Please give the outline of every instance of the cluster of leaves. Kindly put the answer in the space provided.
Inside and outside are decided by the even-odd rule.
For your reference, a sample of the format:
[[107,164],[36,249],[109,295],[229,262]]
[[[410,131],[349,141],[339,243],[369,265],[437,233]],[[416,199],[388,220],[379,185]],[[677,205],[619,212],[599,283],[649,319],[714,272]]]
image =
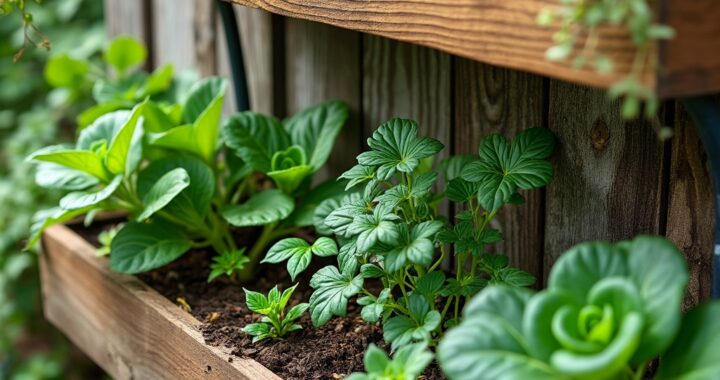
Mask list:
[[687,269],[682,255],[669,241],[659,237],[641,236],[633,240],[614,244],[599,242],[580,244],[561,257],[551,271],[547,289],[537,293],[527,289],[493,286],[486,288],[465,306],[462,324],[448,332],[438,348],[438,360],[446,374],[452,379],[480,378],[535,379],[642,379],[648,361],[660,355],[660,366],[656,374],[657,379],[714,379],[720,377],[720,366],[716,360],[720,339],[715,332],[720,323],[720,303],[705,304],[682,318],[681,305],[688,279]]
[[[333,316],[345,316],[349,298],[360,295],[357,301],[362,307],[362,318],[371,324],[382,320],[385,340],[395,349],[416,342],[433,345],[442,334],[443,328],[456,324],[461,304],[489,283],[504,283],[513,286],[524,286],[534,283],[532,276],[509,266],[505,256],[490,254],[488,248],[503,239],[501,233],[489,227],[489,223],[504,205],[521,203],[520,189],[532,189],[547,185],[554,171],[546,159],[554,148],[554,137],[546,129],[532,128],[521,133],[511,143],[496,133],[480,141],[479,156],[457,156],[443,161],[440,166],[447,184],[444,195],[433,192],[440,176],[432,168],[432,158],[444,148],[436,139],[418,136],[416,123],[410,120],[394,119],[382,124],[368,140],[370,150],[358,155],[358,164],[340,176],[347,181],[347,194],[339,199],[327,199],[317,207],[314,217],[316,230],[322,234],[335,236],[340,248],[329,237],[321,237],[311,244],[297,238],[281,240],[270,249],[265,260],[271,262],[288,261],[288,270],[293,278],[308,266],[312,256],[337,256],[338,265],[323,267],[311,277],[310,286],[315,289],[310,299],[311,318],[315,326],[325,325]],[[457,223],[453,225],[438,213],[438,206],[446,197],[463,210],[455,216]],[[450,244],[454,249],[456,275],[449,279],[439,267],[447,255],[446,249]],[[366,279],[382,283],[382,290],[376,295],[366,287]]]
[[645,115],[649,118],[655,116],[659,105],[659,101],[653,89],[649,88],[644,84],[643,75],[647,68],[655,69],[659,64],[652,52],[652,43],[658,40],[674,38],[674,31],[671,27],[654,23],[654,17],[649,0],[602,0],[596,1],[574,0],[562,0],[557,8],[546,8],[538,16],[539,25],[552,26],[559,19],[559,28],[553,35],[555,45],[547,50],[546,58],[551,61],[562,61],[570,58],[581,37],[585,39],[582,50],[573,57],[573,67],[582,68],[589,63],[600,73],[607,74],[613,72],[613,61],[597,49],[600,36],[600,28],[604,25],[622,26],[628,30],[636,51],[632,67],[625,77],[612,86],[609,93],[614,98],[623,97],[623,114],[625,118],[636,118],[640,113],[640,103],[645,102]]
[[288,302],[298,284],[285,290],[281,293],[276,286],[269,292],[267,297],[263,294],[245,289],[246,303],[250,310],[263,316],[260,322],[247,325],[242,330],[253,337],[253,342],[259,341],[270,338],[276,339],[280,339],[290,332],[302,329],[302,326],[294,322],[308,309],[309,304],[305,303],[301,303],[294,306],[286,313],[285,312]]
[[367,349],[364,358],[365,373],[354,373],[347,377],[347,380],[415,380],[420,376],[433,359],[433,354],[427,350],[427,345],[423,343],[415,343],[400,348],[393,356],[392,361],[383,350],[372,344]]
[[[35,152],[30,158],[39,163],[37,181],[40,186],[68,192],[55,208],[38,214],[33,244],[46,227],[84,215],[88,224],[98,211],[127,211],[131,219],[117,233],[110,244],[110,268],[123,273],[137,273],[157,268],[176,259],[194,247],[211,247],[217,254],[210,280],[224,274],[245,281],[252,276],[254,266],[268,243],[312,222],[311,217],[318,200],[342,191],[342,187],[333,183],[312,188],[312,176],[325,163],[347,115],[346,106],[337,102],[329,102],[307,110],[281,122],[270,116],[247,112],[234,115],[221,127],[221,115],[226,85],[222,78],[209,78],[188,87],[183,79],[174,78],[171,65],[147,74],[137,69],[146,57],[145,49],[131,38],[119,38],[110,45],[104,56],[118,75],[113,79],[96,81],[92,87],[97,104],[81,114],[78,119],[81,130],[74,146],[50,146]],[[84,82],[73,78],[84,76],[85,70],[68,57],[47,69],[58,73],[56,80],[65,84]],[[236,246],[230,228],[263,226],[262,232],[248,252]]]
[[[34,171],[24,160],[27,154],[45,145],[64,139],[73,129],[68,120],[74,119],[78,105],[90,102],[91,92],[80,93],[73,99],[64,96],[65,90],[51,87],[44,78],[43,71],[47,61],[59,54],[68,54],[93,64],[99,61],[105,36],[102,20],[102,2],[77,0],[45,0],[41,8],[26,4],[33,16],[31,21],[54,41],[50,54],[44,49],[28,49],[25,53],[26,58],[14,63],[11,57],[25,46],[24,22],[16,8],[9,17],[0,17],[0,109],[0,226],[0,332],[0,378],[7,379],[35,378],[58,379],[64,376],[84,377],[85,366],[77,360],[71,364],[67,341],[44,321],[41,315],[36,254],[22,251],[23,240],[27,238],[33,214],[40,208],[47,207],[57,200],[57,194],[39,189],[34,182]],[[14,4],[1,1],[2,7]]]

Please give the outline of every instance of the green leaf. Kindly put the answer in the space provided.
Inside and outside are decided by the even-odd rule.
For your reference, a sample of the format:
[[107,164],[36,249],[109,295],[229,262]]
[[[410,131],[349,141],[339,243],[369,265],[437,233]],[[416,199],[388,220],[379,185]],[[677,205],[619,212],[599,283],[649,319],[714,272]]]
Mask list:
[[348,116],[347,108],[344,103],[336,101],[330,101],[305,110],[283,121],[284,128],[290,136],[292,143],[302,147],[309,157],[308,162],[315,172],[320,169],[326,162],[332,150],[336,138],[344,124]]
[[445,281],[445,273],[438,271],[429,272],[417,279],[415,289],[417,292],[428,297],[434,297],[435,294],[440,291]]
[[239,205],[231,205],[223,207],[221,212],[224,218],[231,224],[237,227],[259,226],[280,221],[287,217],[294,210],[294,200],[280,190],[270,189],[261,192],[253,196],[243,204]]
[[495,272],[495,277],[493,283],[502,283],[510,286],[519,287],[525,287],[533,285],[536,281],[535,277],[528,273],[516,268],[509,268],[503,268]]
[[253,343],[269,338],[270,338],[271,326],[265,323],[253,323],[247,325],[243,327],[242,331],[249,335],[254,337],[253,339]]
[[43,210],[38,212],[33,215],[33,222],[31,226],[31,234],[26,245],[27,248],[35,246],[40,239],[44,230],[53,225],[67,222],[84,214],[94,209],[95,206],[91,206],[81,209],[65,210],[58,207],[47,210]]
[[111,245],[110,264],[111,269],[118,272],[131,274],[143,272],[161,267],[177,259],[190,249],[191,243],[179,227],[156,219],[151,223],[145,223],[129,222],[114,238]]
[[332,239],[325,237],[320,237],[310,246],[305,240],[298,238],[288,238],[281,240],[273,245],[269,250],[262,262],[277,263],[288,260],[287,268],[293,282],[297,275],[306,269],[310,262],[312,254],[323,257],[337,255],[338,251],[336,244]]
[[353,373],[346,379],[351,380],[414,380],[421,376],[427,366],[432,362],[433,354],[427,349],[427,345],[420,343],[406,346],[402,348],[395,353],[392,360],[388,359],[387,355],[373,344],[371,344],[365,354],[364,361],[365,368],[368,374],[360,373]]
[[334,316],[345,316],[347,311],[347,302],[349,298],[357,294],[362,290],[363,282],[363,278],[359,275],[354,277],[339,272],[337,268],[332,266],[328,266],[321,269],[313,275],[310,282],[310,286],[315,289],[310,298],[311,319],[314,326],[318,327],[327,323]]
[[[213,106],[218,108],[217,102],[221,103],[226,89],[226,80],[221,77],[209,77],[193,85],[183,107],[183,122],[189,124],[193,124],[200,119],[203,114],[208,112]],[[222,103],[218,107],[222,109]]]
[[281,323],[286,324],[290,323],[301,317],[301,316],[309,307],[309,303],[301,303],[296,305],[289,310],[286,316]]
[[[271,303],[266,296],[261,293],[248,290],[248,289],[243,288],[245,295],[246,300],[246,304],[250,310],[259,314],[264,315],[268,315],[273,310]],[[272,288],[277,290],[277,287]]]
[[137,190],[140,197],[145,198],[157,182],[168,173],[178,168],[184,169],[189,177],[189,185],[176,196],[164,207],[164,211],[186,221],[191,225],[195,223],[204,223],[204,218],[209,209],[216,187],[215,177],[211,169],[199,159],[188,156],[189,157],[170,157],[153,161],[139,174],[137,182]]
[[60,201],[60,207],[66,210],[72,210],[85,208],[89,206],[94,206],[111,197],[114,192],[118,189],[122,182],[122,176],[118,175],[108,184],[101,189],[95,192],[87,191],[82,191],[72,192],[64,196]]
[[682,326],[668,350],[661,356],[660,365],[656,376],[656,380],[710,380],[720,378],[720,363],[717,356],[717,350],[720,345],[720,334],[716,333],[720,330],[720,302],[715,301],[698,307],[687,314],[682,321]]
[[273,117],[251,112],[243,112],[231,116],[222,129],[223,137],[228,147],[256,170],[268,174],[272,169],[272,158],[275,153],[287,149],[291,144],[291,139],[278,120]]
[[345,182],[331,179],[310,190],[307,194],[303,195],[299,203],[291,215],[286,222],[292,226],[302,227],[314,225],[317,233],[324,235],[329,235],[333,233],[328,227],[324,225],[324,220],[329,214],[339,206],[340,199],[347,194],[344,190]]
[[125,100],[115,100],[104,103],[98,104],[87,109],[78,115],[76,119],[79,130],[83,130],[88,126],[94,122],[100,117],[113,111],[129,109],[135,106],[133,102]]
[[361,275],[366,279],[373,278],[379,278],[383,276],[385,272],[377,265],[368,263],[362,265],[360,271]]
[[174,70],[173,66],[170,64],[166,64],[159,67],[154,70],[147,79],[144,85],[138,91],[136,98],[141,99],[167,90],[172,85]]
[[142,222],[164,207],[186,188],[190,185],[190,178],[186,170],[182,168],[177,168],[165,174],[152,186],[143,199],[143,203],[145,207],[142,213],[137,217],[137,221]]
[[245,248],[241,248],[241,249],[226,251],[214,257],[210,266],[211,272],[208,277],[208,283],[223,275],[230,277],[236,272],[240,271],[251,261],[245,254]]
[[35,182],[41,187],[50,189],[71,190],[84,190],[94,186],[99,183],[98,179],[84,172],[66,167],[58,164],[46,162],[38,164],[35,174]]
[[441,321],[441,316],[439,312],[435,310],[431,310],[427,300],[424,296],[414,294],[409,296],[408,305],[411,318],[404,316],[397,316],[387,319],[383,325],[383,336],[385,340],[390,343],[393,350],[413,342],[429,342],[431,338],[431,334],[439,325]]
[[350,169],[343,173],[339,178],[345,179],[349,180],[346,186],[346,191],[357,185],[366,182],[373,180],[375,176],[375,169],[374,167],[359,165],[355,165]]
[[129,36],[121,36],[115,38],[110,44],[105,52],[105,60],[121,74],[125,73],[127,70],[144,63],[148,53],[142,43]]
[[446,191],[446,195],[449,200],[453,202],[464,203],[475,197],[479,189],[479,183],[475,182],[469,182],[461,178],[453,178],[447,185]]
[[[358,304],[363,306],[361,313],[362,319],[370,323],[374,323],[378,321],[385,309],[385,305],[390,295],[391,288],[384,288],[378,296],[377,298],[368,296],[362,297],[357,300]],[[365,265],[371,265],[370,263]]]
[[409,173],[415,170],[420,164],[421,160],[436,154],[443,149],[443,144],[432,138],[417,136],[417,125],[413,120],[393,119],[382,124],[367,141],[371,151],[361,153],[358,157],[358,164],[378,167],[377,172],[378,178],[384,180],[390,179],[397,171]]
[[85,82],[89,69],[89,65],[87,61],[73,58],[67,54],[61,53],[52,56],[48,61],[44,70],[44,76],[47,82],[53,87],[62,87],[74,89],[82,86]]
[[399,236],[395,223],[400,217],[389,212],[391,211],[382,205],[378,205],[373,211],[372,215],[361,214],[354,217],[352,223],[347,227],[350,234],[358,235],[356,244],[359,251],[363,252],[367,251],[371,248],[378,242],[383,242],[389,244],[395,243]]
[[282,151],[275,152],[271,160],[271,171],[267,173],[275,182],[278,188],[291,195],[303,181],[313,172],[313,168],[309,165],[305,165],[306,161],[306,157],[302,148],[296,144]]
[[356,215],[367,213],[370,209],[368,204],[359,193],[350,193],[341,200],[339,207],[337,207],[328,214],[323,223],[326,226],[339,236],[349,237],[353,235],[348,231],[351,224],[352,224]]
[[135,137],[135,131],[146,103],[144,102],[135,107],[127,120],[117,132],[110,143],[107,154],[105,157],[105,164],[108,170],[114,174],[129,173],[133,172],[138,162],[137,157],[134,161],[131,157],[131,145],[140,143],[139,138]]
[[105,168],[102,157],[95,153],[90,151],[65,149],[59,146],[50,146],[37,151],[27,158],[30,160],[48,162],[60,164],[68,168],[78,170],[89,174],[106,183],[111,181],[113,177],[108,172]]
[[440,163],[440,170],[444,177],[446,182],[449,182],[454,179],[460,177],[464,166],[478,159],[473,155],[464,154],[466,155],[456,155],[450,156],[444,159]]

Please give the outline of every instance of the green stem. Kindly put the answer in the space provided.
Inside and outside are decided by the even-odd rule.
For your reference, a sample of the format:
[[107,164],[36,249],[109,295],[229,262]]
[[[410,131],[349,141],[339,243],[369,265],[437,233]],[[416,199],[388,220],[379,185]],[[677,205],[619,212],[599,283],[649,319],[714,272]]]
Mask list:
[[444,245],[441,245],[440,248],[441,252],[441,256],[439,258],[428,270],[428,272],[432,272],[433,271],[442,263],[445,257],[445,252]]
[[248,254],[250,261],[240,273],[239,278],[241,282],[245,282],[251,279],[254,273],[254,269],[259,261],[261,255],[264,251],[266,247],[273,239],[273,233],[276,223],[270,223],[272,224],[265,225],[258,239],[253,246]]
[[641,363],[637,370],[634,374],[633,379],[636,380],[642,380],[647,367],[646,363],[644,362],[642,363]]

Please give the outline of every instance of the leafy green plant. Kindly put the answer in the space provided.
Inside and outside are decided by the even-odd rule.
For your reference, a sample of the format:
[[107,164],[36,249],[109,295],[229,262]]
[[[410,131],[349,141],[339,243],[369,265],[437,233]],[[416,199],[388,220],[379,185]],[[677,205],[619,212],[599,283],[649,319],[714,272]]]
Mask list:
[[207,281],[210,282],[223,275],[228,277],[232,280],[236,280],[238,273],[249,263],[249,259],[245,254],[245,248],[234,250],[226,251],[213,258],[213,262],[210,266],[211,271]]
[[286,336],[288,333],[302,329],[302,326],[294,322],[308,309],[309,304],[305,303],[301,303],[294,306],[286,313],[285,310],[289,301],[297,285],[287,289],[281,293],[276,286],[269,292],[267,297],[261,293],[256,292],[245,289],[246,303],[250,310],[263,316],[260,322],[247,325],[242,330],[253,337],[253,343],[259,341],[270,338],[275,339],[280,339]]
[[657,374],[657,379],[712,379],[720,375],[720,367],[714,358],[720,339],[712,332],[720,319],[719,303],[699,307],[682,319],[681,304],[688,278],[687,269],[681,253],[669,241],[659,237],[641,236],[633,240],[615,244],[600,242],[580,244],[561,257],[551,271],[547,289],[537,293],[527,289],[492,286],[485,289],[466,306],[462,323],[448,332],[438,348],[438,359],[445,373],[452,379],[479,378],[538,379],[642,379],[648,361],[658,356],[662,358]]
[[639,115],[641,102],[645,102],[645,117],[653,117],[657,112],[659,101],[653,89],[649,88],[644,84],[643,75],[648,68],[656,69],[659,63],[651,52],[654,41],[674,38],[674,30],[669,26],[654,23],[654,17],[650,2],[646,0],[605,0],[595,1],[573,0],[562,0],[557,8],[545,8],[538,16],[539,24],[550,27],[557,19],[560,27],[553,35],[554,45],[546,51],[546,58],[551,61],[562,61],[571,57],[576,46],[580,45],[580,39],[585,38],[581,52],[574,55],[573,66],[580,69],[590,63],[600,74],[610,74],[614,68],[613,60],[598,50],[601,27],[605,25],[622,26],[629,31],[631,40],[637,50],[630,70],[623,79],[614,84],[608,93],[614,98],[623,97],[623,114],[625,118],[634,118]]
[[354,373],[347,377],[347,380],[414,380],[418,378],[433,359],[433,354],[427,349],[427,345],[423,343],[417,343],[402,347],[394,354],[391,361],[384,351],[373,344],[370,345],[364,356],[364,364],[366,373]]
[[[488,253],[488,247],[502,240],[502,234],[488,225],[503,206],[522,202],[519,189],[535,189],[550,182],[554,170],[546,159],[554,148],[554,137],[546,129],[532,128],[520,133],[512,143],[495,133],[480,141],[479,156],[457,156],[440,163],[447,185],[444,195],[433,192],[440,175],[431,169],[432,158],[444,148],[438,140],[417,135],[417,125],[412,120],[394,119],[382,124],[368,140],[370,150],[358,155],[358,164],[339,177],[347,182],[347,194],[340,199],[328,199],[319,204],[314,217],[316,230],[322,234],[335,235],[339,248],[326,237],[321,237],[311,244],[296,238],[280,240],[270,249],[265,260],[271,262],[288,261],[288,270],[293,278],[308,266],[313,254],[320,256],[337,255],[338,266],[326,266],[312,276],[310,286],[315,289],[310,299],[311,319],[316,326],[324,325],[334,316],[345,316],[348,300],[358,294],[364,320],[373,323],[382,320],[385,340],[391,343],[393,349],[415,342],[435,344],[445,327],[454,324],[462,304],[489,283],[504,283],[514,286],[524,286],[534,283],[531,275],[507,266],[507,257]],[[438,213],[438,206],[446,197],[459,207],[454,226]],[[448,255],[447,244],[452,244],[457,270],[455,276],[448,278],[438,267]],[[383,288],[377,295],[365,286],[365,280],[379,281]]]
[[120,224],[110,227],[110,228],[99,233],[97,237],[100,247],[95,253],[99,256],[104,256],[109,255],[111,247],[112,242],[115,237],[120,230],[124,227],[124,224]]

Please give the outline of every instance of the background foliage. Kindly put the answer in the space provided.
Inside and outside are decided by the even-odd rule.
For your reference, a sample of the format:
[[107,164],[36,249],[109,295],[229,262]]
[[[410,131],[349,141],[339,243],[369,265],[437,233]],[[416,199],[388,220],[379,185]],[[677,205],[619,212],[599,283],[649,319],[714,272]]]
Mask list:
[[52,43],[52,50],[28,48],[17,63],[13,63],[13,56],[24,45],[23,19],[12,14],[2,17],[0,24],[0,150],[0,327],[0,379],[31,379],[76,378],[82,376],[76,361],[70,369],[71,350],[63,338],[43,322],[40,308],[36,253],[22,251],[23,243],[29,230],[33,213],[56,200],[54,196],[36,188],[31,167],[24,159],[29,153],[47,144],[70,139],[75,133],[74,121],[78,111],[91,104],[90,87],[52,88],[44,76],[46,61],[63,54],[87,62],[89,70],[93,70],[98,59],[105,40],[102,9],[102,2],[89,0],[47,0],[40,4],[26,2],[27,9],[32,15],[33,22]]

